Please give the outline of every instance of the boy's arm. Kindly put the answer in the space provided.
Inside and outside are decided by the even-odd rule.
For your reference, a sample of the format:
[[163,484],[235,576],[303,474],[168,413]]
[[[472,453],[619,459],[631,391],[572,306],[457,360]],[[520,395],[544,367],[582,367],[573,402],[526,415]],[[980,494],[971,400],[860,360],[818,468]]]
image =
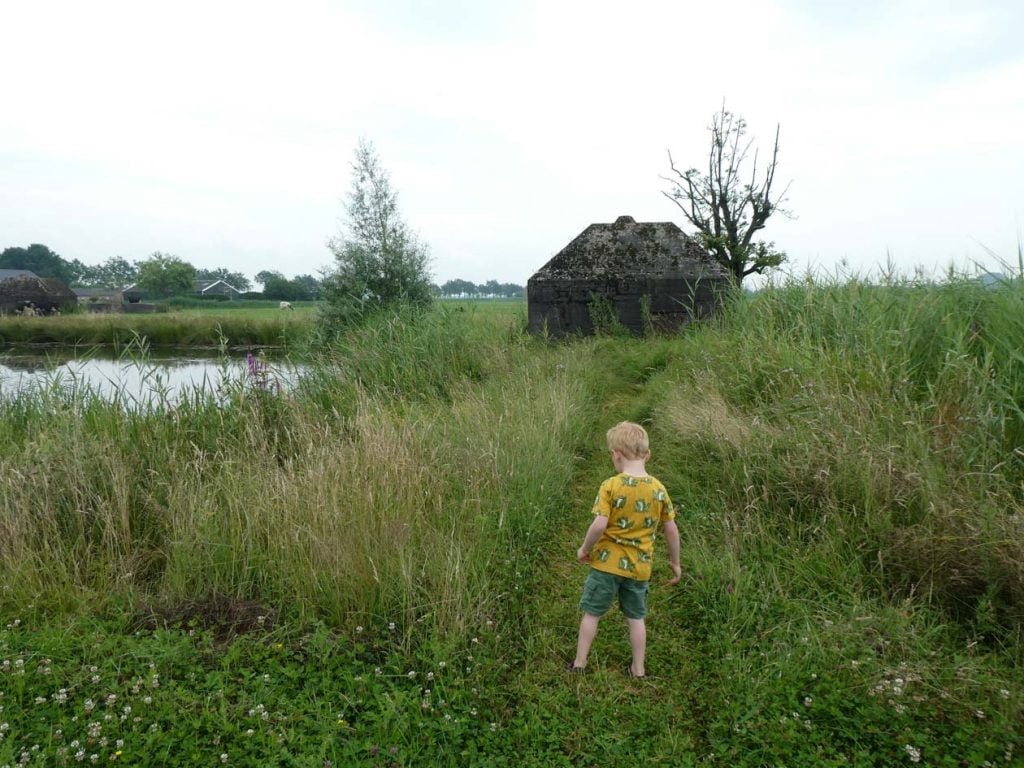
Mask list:
[[669,564],[673,574],[673,578],[669,580],[668,584],[673,585],[678,584],[681,579],[680,552],[680,537],[678,527],[675,520],[668,520],[663,525],[663,529],[669,553]]
[[[585,564],[590,562],[590,552],[604,533],[608,523],[608,518],[603,515],[596,515],[586,534],[583,542],[577,553],[577,560],[581,563]],[[677,547],[677,563],[678,561],[678,545]]]

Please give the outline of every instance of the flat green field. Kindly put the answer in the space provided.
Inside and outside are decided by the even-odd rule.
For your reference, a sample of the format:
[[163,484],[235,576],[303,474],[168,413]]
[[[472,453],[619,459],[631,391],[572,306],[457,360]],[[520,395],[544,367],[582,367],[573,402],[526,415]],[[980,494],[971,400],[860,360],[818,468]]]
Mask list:
[[[445,303],[425,317],[380,317],[318,352],[301,387],[284,395],[241,381],[224,406],[201,397],[150,412],[129,412],[54,390],[0,404],[0,765],[69,764],[304,766],[948,766],[1019,765],[1024,744],[1024,412],[1024,291],[1016,283],[991,291],[968,284],[875,286],[852,283],[780,287],[738,300],[711,323],[653,339],[611,335],[553,344],[523,334],[524,305]],[[678,507],[684,582],[668,588],[664,546],[657,547],[648,621],[648,680],[629,680],[625,621],[615,609],[602,621],[586,675],[570,674],[585,568],[574,561],[598,483],[612,472],[603,432],[623,418],[645,423],[651,437],[650,471],[664,482]]]

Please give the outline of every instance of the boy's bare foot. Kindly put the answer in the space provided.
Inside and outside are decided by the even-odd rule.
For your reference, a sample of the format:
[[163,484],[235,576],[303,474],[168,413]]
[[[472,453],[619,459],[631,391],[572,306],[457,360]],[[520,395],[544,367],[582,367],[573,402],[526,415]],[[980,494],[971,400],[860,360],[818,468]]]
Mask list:
[[634,679],[644,679],[646,676],[646,674],[639,675],[634,673],[632,669],[632,665],[628,665],[625,669],[625,673],[627,678]]
[[567,666],[567,671],[571,673],[582,674],[586,671],[586,666],[577,666],[574,660],[571,660]]

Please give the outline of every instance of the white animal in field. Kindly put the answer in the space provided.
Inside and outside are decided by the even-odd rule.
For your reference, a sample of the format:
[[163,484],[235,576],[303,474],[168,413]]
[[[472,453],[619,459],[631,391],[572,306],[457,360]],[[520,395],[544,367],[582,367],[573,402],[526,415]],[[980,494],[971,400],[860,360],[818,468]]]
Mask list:
[[291,303],[287,301],[282,301],[278,303],[281,310],[294,310],[294,309]]
[[29,317],[35,316],[39,313],[34,304],[30,303],[22,308],[21,312],[22,316]]

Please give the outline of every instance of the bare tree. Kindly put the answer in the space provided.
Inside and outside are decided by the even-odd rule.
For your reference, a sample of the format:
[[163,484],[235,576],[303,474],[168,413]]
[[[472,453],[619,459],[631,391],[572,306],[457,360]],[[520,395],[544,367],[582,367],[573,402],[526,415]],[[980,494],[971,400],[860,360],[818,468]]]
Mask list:
[[714,259],[732,274],[737,285],[748,275],[779,266],[786,260],[786,253],[776,250],[773,242],[753,241],[754,234],[763,228],[772,213],[791,214],[779,206],[785,201],[789,185],[773,196],[779,148],[779,128],[777,128],[770,161],[760,173],[758,151],[754,149],[749,177],[741,177],[741,167],[748,158],[754,140],[746,140],[746,121],[725,109],[724,104],[709,127],[712,138],[706,174],[693,167],[683,172],[676,165],[669,151],[670,168],[675,175],[661,177],[673,186],[662,193],[679,207],[687,221],[697,229],[698,237]]

